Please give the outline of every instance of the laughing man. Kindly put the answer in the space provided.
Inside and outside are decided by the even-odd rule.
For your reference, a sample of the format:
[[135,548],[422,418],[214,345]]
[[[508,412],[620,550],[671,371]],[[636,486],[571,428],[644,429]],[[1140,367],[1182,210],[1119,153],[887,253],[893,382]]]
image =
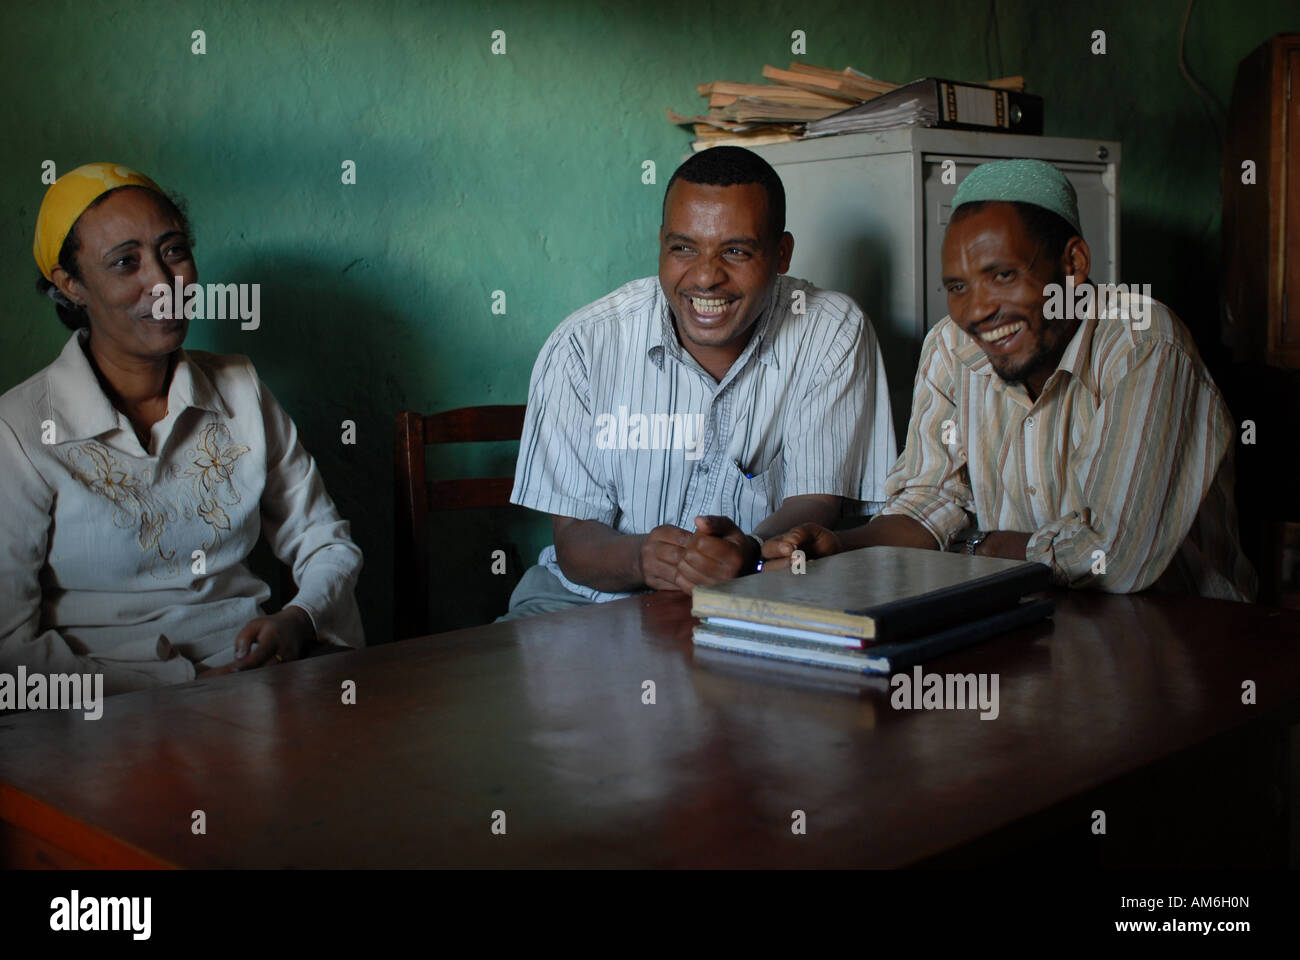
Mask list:
[[764,551],[778,566],[799,546],[810,558],[859,547],[889,544],[1036,561],[1049,565],[1058,584],[1123,593],[1149,588],[1236,600],[1253,599],[1256,575],[1239,548],[1232,490],[1234,428],[1226,407],[1184,326],[1165,305],[1145,298],[1125,298],[1103,310],[1057,311],[1061,291],[1089,288],[1090,251],[1081,235],[1075,190],[1059,170],[1041,161],[1009,160],[980,165],[959,185],[941,252],[949,314],[928,334],[922,350],[904,452],[887,479],[888,504],[868,525],[838,535],[812,523],[766,542]]
[[646,589],[684,591],[752,572],[759,563],[762,539],[808,522],[830,527],[849,500],[851,512],[875,508],[884,500],[884,478],[896,455],[884,369],[872,326],[851,298],[785,276],[795,241],[785,229],[785,194],[779,177],[763,159],[742,148],[716,147],[689,158],[673,175],[666,192],[659,236],[659,275],[630,282],[567,318],[546,340],[534,368],[511,501],[552,515],[553,540],[514,590],[507,619],[622,597]]

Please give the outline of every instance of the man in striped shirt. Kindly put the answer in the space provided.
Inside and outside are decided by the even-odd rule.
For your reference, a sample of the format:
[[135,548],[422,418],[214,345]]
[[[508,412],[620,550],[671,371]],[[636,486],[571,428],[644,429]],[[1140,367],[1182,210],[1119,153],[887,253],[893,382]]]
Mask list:
[[851,299],[782,275],[789,265],[794,239],[784,230],[785,196],[778,174],[760,157],[742,148],[716,147],[691,157],[676,171],[666,190],[660,235],[659,276],[633,281],[568,317],[546,340],[534,368],[511,501],[552,515],[554,539],[515,590],[507,618],[622,597],[647,588],[684,591],[754,571],[760,558],[760,540],[807,521],[829,526],[845,511],[878,508],[896,449],[882,359],[872,327]]
[[950,315],[931,330],[923,346],[904,452],[888,478],[888,504],[869,525],[840,535],[810,524],[767,542],[764,551],[780,568],[796,546],[812,557],[879,543],[1038,561],[1051,566],[1057,584],[1122,593],[1151,588],[1236,600],[1254,599],[1255,573],[1240,550],[1232,491],[1235,426],[1185,327],[1166,307],[1143,296],[1124,296],[1088,283],[1090,251],[1080,232],[1074,189],[1060,172],[1039,160],[986,163],[972,171],[957,191],[943,247],[943,275]]

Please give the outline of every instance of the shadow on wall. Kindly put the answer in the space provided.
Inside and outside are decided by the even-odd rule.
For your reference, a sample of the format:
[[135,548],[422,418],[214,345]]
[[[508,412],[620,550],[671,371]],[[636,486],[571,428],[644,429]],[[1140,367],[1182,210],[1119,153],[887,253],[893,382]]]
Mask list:
[[1203,359],[1215,379],[1221,383],[1232,357],[1219,341],[1220,266],[1217,234],[1202,231],[1203,224],[1171,224],[1165,220],[1124,212],[1122,220],[1121,256],[1122,262],[1121,278],[1125,283],[1150,284],[1152,297],[1173,310],[1190,332]]
[[[297,425],[301,442],[316,460],[328,490],[365,557],[357,592],[368,645],[393,639],[394,498],[393,491],[395,416],[401,410],[419,409],[421,398],[441,392],[436,385],[457,382],[454,352],[431,349],[431,320],[407,314],[384,291],[409,288],[412,278],[395,279],[389,263],[382,278],[362,260],[340,269],[286,251],[221,266],[221,282],[261,282],[260,328],[243,332],[237,321],[216,321],[203,331],[203,348],[251,356],[260,376]],[[541,517],[527,510],[469,511],[434,516],[430,533],[430,630],[435,632],[487,622],[504,611],[513,585],[539,548]],[[429,479],[459,476],[513,475],[516,443],[473,452],[468,444],[429,454]],[[249,564],[275,588],[280,568],[263,542]],[[506,552],[506,574],[492,573],[491,557],[494,549]],[[445,406],[470,405],[483,399],[467,397]],[[432,302],[451,302],[435,293]]]
[[[394,340],[407,325],[398,310],[374,294],[375,279],[282,252],[223,265],[220,281],[261,283],[260,327],[244,332],[237,321],[212,321],[203,332],[209,350],[248,354],[262,379],[296,424],[302,444],[315,459],[328,490],[365,557],[357,593],[368,644],[383,642],[391,637],[392,503],[392,421],[406,397],[398,385],[400,345]],[[270,553],[261,544],[257,561],[265,564]],[[275,587],[275,573],[255,569]],[[208,279],[200,263],[200,280]]]
[[891,316],[891,299],[893,295],[890,283],[894,262],[890,247],[878,237],[863,235],[854,240],[848,262],[852,264],[854,280],[850,289],[842,291],[850,296],[869,319],[876,333],[886,371],[895,435],[900,446],[906,436],[914,380],[920,353],[920,341],[910,332],[916,329],[916,318]]

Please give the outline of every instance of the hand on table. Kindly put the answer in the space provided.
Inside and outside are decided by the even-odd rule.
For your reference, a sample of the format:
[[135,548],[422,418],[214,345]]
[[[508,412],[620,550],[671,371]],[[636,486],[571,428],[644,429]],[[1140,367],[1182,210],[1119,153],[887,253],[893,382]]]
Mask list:
[[804,523],[763,543],[764,571],[787,569],[790,565],[790,557],[796,549],[802,550],[808,560],[831,555],[842,551],[843,547],[839,539],[833,531],[814,523]]
[[316,635],[310,618],[302,608],[288,605],[280,612],[251,620],[235,638],[235,661],[220,667],[197,671],[197,677],[207,677],[230,673],[299,658]]

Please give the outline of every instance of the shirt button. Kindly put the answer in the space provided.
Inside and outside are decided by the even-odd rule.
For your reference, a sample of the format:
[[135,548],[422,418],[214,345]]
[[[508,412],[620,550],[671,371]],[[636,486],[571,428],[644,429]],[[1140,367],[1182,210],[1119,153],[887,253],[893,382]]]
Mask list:
[[1026,492],[1031,496],[1036,494],[1036,488],[1033,484],[1026,487]]
[[708,464],[702,464],[698,469],[700,473],[707,473],[709,469]]
[[1034,425],[1034,418],[1032,416],[1025,418],[1025,426],[1028,428],[1032,428]]

